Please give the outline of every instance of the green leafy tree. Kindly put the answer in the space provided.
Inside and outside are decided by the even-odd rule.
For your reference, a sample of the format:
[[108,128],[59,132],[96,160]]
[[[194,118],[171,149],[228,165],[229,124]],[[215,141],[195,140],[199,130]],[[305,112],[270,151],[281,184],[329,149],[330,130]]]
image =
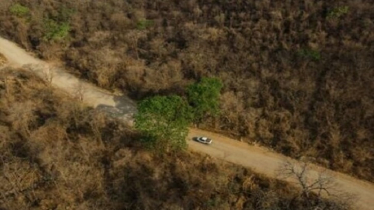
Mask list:
[[60,10],[57,14],[49,16],[49,17],[44,19],[44,39],[50,41],[59,41],[63,40],[67,38],[71,29],[70,22],[72,15],[76,12],[72,9],[70,9],[64,6]]
[[222,82],[216,78],[202,78],[200,82],[190,85],[187,89],[188,100],[190,104],[193,108],[194,120],[195,122],[200,123],[202,119],[208,115],[215,116],[219,114],[219,102],[220,92],[223,86]]
[[192,120],[191,109],[186,101],[181,97],[173,95],[174,96],[157,96],[145,99],[139,103],[138,112],[135,116],[135,126],[143,135],[143,142],[149,147],[159,152],[182,150],[187,148],[186,137],[188,133],[188,126]]

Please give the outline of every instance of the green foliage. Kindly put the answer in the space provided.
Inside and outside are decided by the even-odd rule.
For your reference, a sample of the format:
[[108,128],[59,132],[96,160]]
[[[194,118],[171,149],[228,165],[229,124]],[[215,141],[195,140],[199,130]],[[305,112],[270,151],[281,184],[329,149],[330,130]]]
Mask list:
[[[220,207],[222,208],[223,206],[228,207],[227,204],[225,204],[224,200],[223,200],[217,196],[211,198],[207,201],[206,206],[206,207],[211,208],[216,208],[216,209]],[[228,209],[230,208],[226,208],[224,209]]]
[[44,39],[49,41],[50,40],[57,40],[55,41],[61,40],[67,37],[69,33],[70,29],[70,24],[67,22],[59,22],[49,18],[44,21],[44,28],[45,30]]
[[137,29],[140,30],[144,30],[153,25],[153,21],[144,19],[137,22]]
[[17,3],[15,4],[10,7],[10,13],[11,11],[12,15],[15,15],[19,17],[23,17],[27,16],[30,12],[28,7],[22,6],[21,4]]
[[75,11],[66,7],[62,7],[57,14],[47,18],[44,21],[44,28],[45,32],[44,35],[44,39],[50,41],[59,41],[64,39],[69,35],[70,27],[70,20],[72,15]]
[[327,16],[327,18],[338,18],[348,13],[349,11],[349,7],[347,6],[342,6],[335,8],[330,11]]
[[192,120],[201,120],[206,114],[215,115],[219,113],[219,101],[220,91],[223,86],[220,80],[215,78],[202,78],[202,80],[198,83],[193,84],[188,87],[188,98],[189,102],[193,107],[190,106],[185,99],[175,95],[169,96],[157,96],[145,99],[139,103],[138,112],[135,117],[135,126],[143,135],[143,143],[151,149],[160,152],[181,150],[186,148],[187,146],[185,138],[186,138],[188,131],[188,127]]
[[202,78],[200,82],[191,85],[187,88],[188,100],[191,105],[194,109],[194,121],[200,122],[202,118],[207,115],[211,115],[216,116],[219,112],[219,102],[220,92],[223,86],[222,82],[216,78]]
[[155,96],[141,101],[138,107],[138,112],[135,117],[135,126],[143,135],[143,142],[150,148],[158,152],[173,151],[182,150],[187,147],[186,140],[185,141],[188,131],[188,126],[192,118],[191,113],[191,109],[186,101],[182,98],[178,96]]
[[302,49],[297,52],[298,55],[305,58],[310,59],[317,61],[320,60],[321,56],[319,51],[308,49]]

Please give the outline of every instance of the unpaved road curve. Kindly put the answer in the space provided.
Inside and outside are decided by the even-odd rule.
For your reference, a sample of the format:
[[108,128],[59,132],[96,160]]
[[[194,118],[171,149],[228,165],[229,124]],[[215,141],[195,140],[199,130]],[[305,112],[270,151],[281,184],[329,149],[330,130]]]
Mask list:
[[74,76],[68,73],[62,69],[38,59],[37,59],[15,44],[7,40],[0,37],[0,53],[6,57],[10,66],[21,67],[31,70],[44,79],[52,78],[51,83],[55,86],[64,90],[70,94],[77,97],[83,96],[82,98],[84,102],[90,105],[110,112],[115,115],[119,116],[127,121],[131,120],[132,113],[136,112],[136,104],[126,96],[116,95],[85,82],[79,80]]
[[[45,62],[35,58],[13,43],[6,40],[0,37],[0,53],[6,57],[10,65],[23,67],[35,72],[41,77],[45,77],[46,69],[50,69],[53,75],[52,84],[62,89],[71,94],[76,95],[78,89],[83,91],[83,101],[88,104],[94,107],[100,108],[125,120],[129,120],[136,111],[135,103],[125,96],[115,95],[84,82],[82,82],[62,69],[52,67]],[[270,177],[275,177],[275,172],[279,167],[280,163],[285,160],[296,161],[279,154],[269,151],[264,148],[252,146],[223,136],[218,134],[191,128],[188,137],[188,143],[191,150],[211,155],[211,156],[244,166],[252,168],[256,172],[264,174]],[[358,198],[355,209],[360,210],[374,210],[374,184],[359,180],[346,175],[328,170],[329,175],[335,177],[339,188],[346,192],[356,194]],[[212,137],[214,140],[213,144],[209,146],[192,141],[192,137],[202,135]],[[318,171],[327,170],[320,167],[314,166],[310,176],[317,176]]]

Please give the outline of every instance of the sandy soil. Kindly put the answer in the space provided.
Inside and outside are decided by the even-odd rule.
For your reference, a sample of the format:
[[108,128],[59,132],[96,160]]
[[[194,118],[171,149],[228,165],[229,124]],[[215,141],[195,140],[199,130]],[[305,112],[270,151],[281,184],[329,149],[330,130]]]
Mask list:
[[[128,123],[132,124],[131,116],[136,112],[136,104],[124,95],[115,95],[85,82],[80,81],[72,75],[68,74],[62,69],[35,58],[30,54],[13,43],[0,37],[0,53],[6,57],[10,65],[20,67],[31,70],[43,78],[50,81],[52,85],[62,89],[75,96],[80,98],[87,104],[107,112],[111,115],[124,119]],[[272,177],[277,178],[275,171],[277,170],[282,162],[286,160],[297,163],[296,161],[261,147],[251,146],[245,143],[240,142],[221,135],[193,128],[191,128],[188,137],[188,143],[191,150],[207,154],[213,157],[221,159],[250,168],[259,173]],[[374,210],[374,184],[359,180],[344,174],[335,172],[313,165],[310,171],[310,180],[315,179],[322,170],[326,173],[335,178],[336,182],[335,190],[347,192],[357,195],[356,209],[361,210]],[[191,140],[195,136],[210,136],[213,140],[213,144],[208,146]],[[292,179],[287,181],[294,183]]]

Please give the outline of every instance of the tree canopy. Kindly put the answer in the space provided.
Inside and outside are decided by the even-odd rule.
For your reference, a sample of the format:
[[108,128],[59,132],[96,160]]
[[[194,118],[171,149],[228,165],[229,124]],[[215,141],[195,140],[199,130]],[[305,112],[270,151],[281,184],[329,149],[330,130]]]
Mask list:
[[135,116],[135,128],[141,132],[143,136],[143,142],[152,149],[158,152],[172,151],[185,149],[187,146],[186,139],[188,132],[188,125],[194,120],[199,121],[208,114],[215,115],[219,112],[219,96],[222,85],[221,81],[215,78],[203,78],[200,82],[190,85],[187,90],[188,100],[179,96],[174,95],[168,96],[156,96],[147,98],[141,101],[138,106],[138,112]]
[[220,92],[223,86],[222,82],[216,78],[202,78],[200,82],[192,84],[187,88],[188,101],[193,108],[194,118],[195,121],[200,122],[202,118],[203,118],[207,115],[217,115],[219,112],[219,102]]
[[143,135],[143,142],[148,146],[160,152],[185,149],[187,145],[185,140],[188,132],[188,126],[192,118],[191,109],[186,100],[178,96],[173,95],[171,96],[157,96],[148,98],[140,102],[138,108],[138,112],[135,117],[135,126]]

